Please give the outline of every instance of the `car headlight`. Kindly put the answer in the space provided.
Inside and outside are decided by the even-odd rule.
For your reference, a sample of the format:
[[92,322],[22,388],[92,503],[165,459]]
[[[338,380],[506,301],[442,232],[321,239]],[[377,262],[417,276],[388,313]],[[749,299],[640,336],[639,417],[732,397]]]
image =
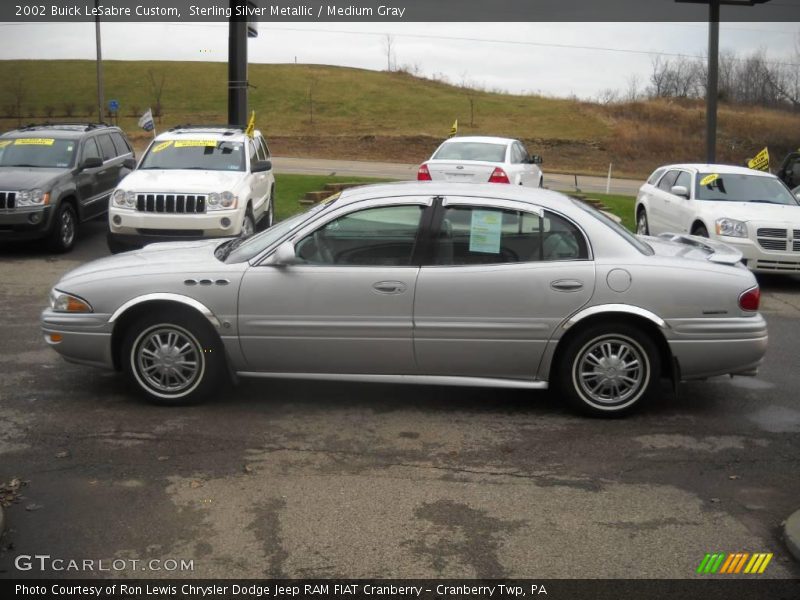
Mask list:
[[748,237],[747,228],[745,222],[727,218],[723,218],[715,220],[715,229],[717,235],[732,237]]
[[27,190],[23,190],[18,193],[16,198],[17,206],[44,206],[49,204],[50,194],[42,191],[44,190],[36,188],[38,189]]
[[50,305],[51,309],[57,312],[82,313],[88,313],[93,312],[91,305],[86,301],[81,298],[74,295],[69,294],[53,288],[50,295]]
[[116,189],[111,196],[113,206],[117,208],[132,209],[136,209],[136,194],[132,191],[125,191],[121,189]]
[[237,204],[237,198],[231,191],[223,191],[225,192],[218,193],[214,192],[209,194],[207,198],[207,210],[223,210],[235,208]]

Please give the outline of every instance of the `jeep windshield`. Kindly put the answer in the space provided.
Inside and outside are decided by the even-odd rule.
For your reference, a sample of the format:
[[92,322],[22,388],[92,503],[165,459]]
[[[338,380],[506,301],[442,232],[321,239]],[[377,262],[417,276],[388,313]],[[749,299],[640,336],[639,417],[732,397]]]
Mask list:
[[781,181],[774,177],[743,174],[719,173],[698,173],[696,177],[696,199],[706,201],[719,201],[765,203],[797,206],[798,202],[795,197]]
[[63,139],[26,137],[13,139],[0,139],[0,167],[65,168],[72,167],[77,143],[74,139]]
[[240,142],[196,139],[179,139],[153,142],[138,169],[186,170],[245,171],[244,145]]

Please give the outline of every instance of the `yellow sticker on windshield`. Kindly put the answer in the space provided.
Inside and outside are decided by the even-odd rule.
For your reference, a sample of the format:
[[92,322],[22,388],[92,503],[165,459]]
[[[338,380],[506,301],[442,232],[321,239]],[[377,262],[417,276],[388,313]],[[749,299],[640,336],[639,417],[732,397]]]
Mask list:
[[175,148],[190,147],[216,147],[217,142],[213,140],[181,140],[175,142]]
[[21,138],[14,141],[14,145],[37,145],[52,146],[55,141],[54,139],[42,138]]
[[173,142],[170,140],[155,145],[152,149],[152,152],[155,153],[159,152],[169,147]]
[[0,149],[4,148],[12,143],[12,140],[3,140],[5,141],[0,141]]
[[719,174],[713,173],[715,174],[710,174],[705,177],[700,181],[700,185],[702,186],[706,186],[711,184],[716,181],[720,177]]

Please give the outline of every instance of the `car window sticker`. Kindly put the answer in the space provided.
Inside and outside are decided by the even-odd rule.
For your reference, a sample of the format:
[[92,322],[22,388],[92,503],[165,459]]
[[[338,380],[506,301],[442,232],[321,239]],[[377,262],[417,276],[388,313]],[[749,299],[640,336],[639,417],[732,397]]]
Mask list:
[[48,138],[19,138],[14,141],[14,145],[37,145],[52,146],[56,139]]
[[169,140],[155,145],[152,149],[152,153],[157,153],[162,151],[167,148],[173,143],[172,140]]
[[502,212],[490,210],[473,210],[472,214],[470,230],[470,243],[469,248],[470,252],[500,254],[502,219]]
[[716,173],[712,173],[701,179],[700,184],[702,186],[711,186],[711,184],[718,180],[720,176]]

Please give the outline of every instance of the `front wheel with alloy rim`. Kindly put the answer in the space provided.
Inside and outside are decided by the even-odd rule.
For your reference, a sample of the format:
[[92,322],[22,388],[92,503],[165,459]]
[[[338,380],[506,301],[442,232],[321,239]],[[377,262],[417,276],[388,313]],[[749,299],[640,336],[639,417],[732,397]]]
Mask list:
[[593,325],[580,332],[569,340],[557,367],[556,384],[566,400],[575,408],[592,416],[611,417],[624,415],[639,407],[653,391],[660,374],[660,359],[658,350],[652,339],[638,328],[625,323]]
[[709,236],[708,231],[704,225],[700,224],[694,227],[692,231],[692,235],[708,238]]
[[211,327],[202,317],[171,310],[142,316],[128,328],[122,347],[122,364],[127,375],[152,403],[166,405],[187,405],[204,400],[216,390],[222,380],[225,371],[224,354],[220,341]]
[[636,233],[640,235],[649,235],[649,226],[646,212],[643,208],[639,210],[637,217],[637,229]]
[[50,234],[49,244],[52,250],[59,252],[68,252],[73,248],[75,241],[77,229],[77,217],[74,207],[68,202],[62,202],[59,206],[55,215],[52,230]]

